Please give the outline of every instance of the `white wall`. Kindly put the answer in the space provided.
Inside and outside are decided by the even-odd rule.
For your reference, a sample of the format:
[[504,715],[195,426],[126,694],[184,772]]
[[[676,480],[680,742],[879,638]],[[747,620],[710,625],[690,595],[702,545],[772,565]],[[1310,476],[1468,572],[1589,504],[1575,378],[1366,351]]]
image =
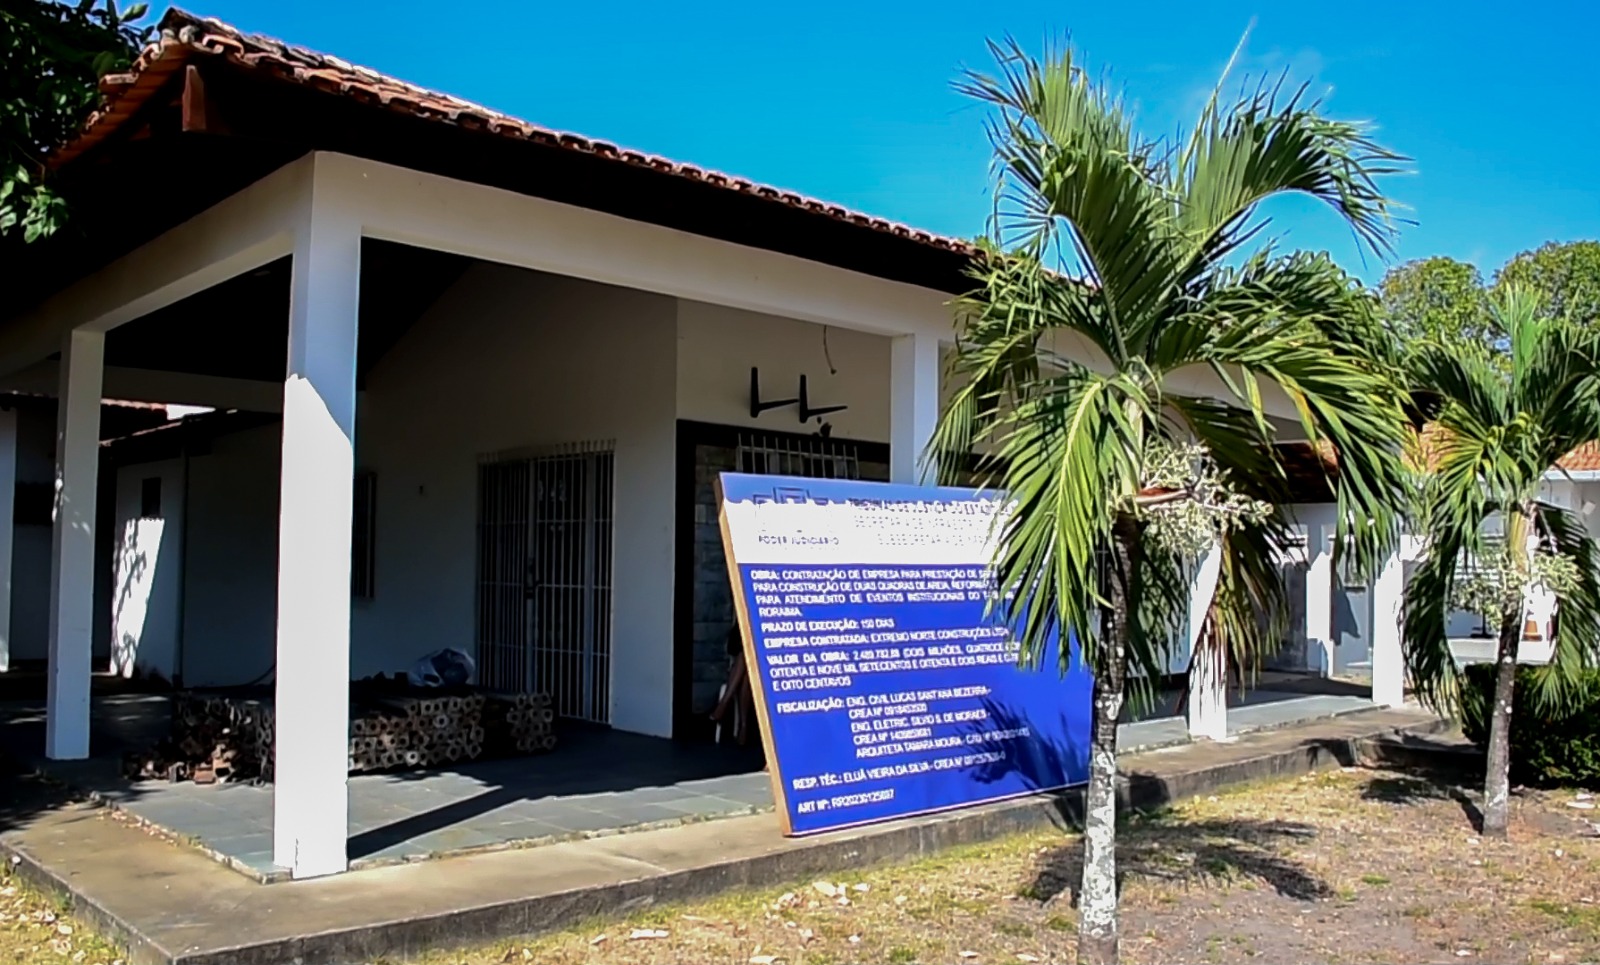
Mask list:
[[[45,660],[47,655],[50,587],[51,526],[46,523],[23,524],[19,522],[14,531],[12,570],[11,660]],[[53,485],[55,421],[53,411],[30,406],[17,410],[17,482]]]
[[[183,503],[184,465],[181,459],[120,467],[116,475],[110,654],[112,671],[127,676],[153,674],[172,681],[179,647],[181,589],[183,577]],[[146,479],[159,479],[160,503],[156,515],[142,516],[142,493]]]
[[849,409],[825,416],[836,437],[887,443],[889,436],[889,388],[891,340],[885,337],[683,299],[677,310],[677,414],[679,418],[777,432],[816,432],[817,419],[801,425],[796,406],[772,409],[752,420],[749,413],[749,368],[759,367],[761,398],[774,400],[796,398],[800,375],[806,375],[811,406],[848,405]]
[[221,437],[212,442],[209,452],[191,457],[188,473],[181,660],[182,675],[185,686],[237,685],[262,680],[275,661],[275,630],[278,476],[282,432],[276,424]]
[[427,651],[447,646],[474,651],[477,462],[481,454],[532,446],[609,439],[616,445],[612,723],[620,729],[666,735],[672,724],[676,328],[673,298],[486,264],[471,268],[369,374],[357,426],[357,467],[377,472],[376,599],[357,605],[353,618],[351,672],[356,676],[403,669]]

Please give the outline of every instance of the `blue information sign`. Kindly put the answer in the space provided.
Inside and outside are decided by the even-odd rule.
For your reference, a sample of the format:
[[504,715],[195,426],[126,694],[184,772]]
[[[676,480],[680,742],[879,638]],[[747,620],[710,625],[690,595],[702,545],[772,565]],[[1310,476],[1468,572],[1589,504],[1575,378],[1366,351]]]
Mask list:
[[990,570],[996,516],[1005,504],[993,493],[852,481],[722,474],[722,528],[771,773],[786,833],[802,834],[975,804],[1074,784],[1086,780],[1092,680],[1076,654],[1063,677],[1054,643],[1037,670],[1019,667],[1014,637],[989,607],[994,585]]

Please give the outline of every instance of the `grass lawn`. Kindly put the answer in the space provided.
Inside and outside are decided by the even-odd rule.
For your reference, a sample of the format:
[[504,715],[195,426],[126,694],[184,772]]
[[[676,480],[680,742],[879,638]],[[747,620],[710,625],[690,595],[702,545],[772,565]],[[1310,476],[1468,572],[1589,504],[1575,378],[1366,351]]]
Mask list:
[[[1600,818],[1600,809],[1573,808],[1573,795],[1530,792],[1517,797],[1512,837],[1508,842],[1483,842],[1470,826],[1472,790],[1401,773],[1347,769],[1242,790],[1132,819],[1124,838],[1123,957],[1127,962],[1493,962],[1574,963],[1600,959],[1600,840],[1585,818]],[[658,963],[957,963],[1070,961],[1074,953],[1077,838],[1043,831],[942,853],[936,857],[893,866],[840,870],[827,879],[676,907],[663,907],[565,932],[427,958],[434,965],[534,962],[556,965]]]

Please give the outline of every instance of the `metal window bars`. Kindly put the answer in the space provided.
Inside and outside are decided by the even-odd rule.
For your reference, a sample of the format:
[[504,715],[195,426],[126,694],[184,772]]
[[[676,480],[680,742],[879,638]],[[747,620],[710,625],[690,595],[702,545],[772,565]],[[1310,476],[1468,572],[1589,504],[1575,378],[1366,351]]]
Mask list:
[[614,445],[610,440],[566,445],[549,449],[492,454],[480,460],[478,482],[478,568],[477,643],[480,683],[495,690],[549,693],[558,716],[602,723],[609,723],[612,628]]
[[762,475],[783,475],[810,478],[858,480],[862,477],[857,444],[849,440],[840,440],[827,437],[780,434],[739,433],[735,464],[739,472]]

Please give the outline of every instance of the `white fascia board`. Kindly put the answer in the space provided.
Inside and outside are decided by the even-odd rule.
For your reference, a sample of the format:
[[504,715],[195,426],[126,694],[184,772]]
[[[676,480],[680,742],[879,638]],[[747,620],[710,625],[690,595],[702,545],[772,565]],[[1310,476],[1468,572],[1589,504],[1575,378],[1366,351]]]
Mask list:
[[574,206],[347,155],[319,154],[316,159],[319,202],[325,184],[335,187],[359,220],[365,236],[463,255],[492,262],[881,335],[931,334],[949,340],[954,332],[948,293]]

